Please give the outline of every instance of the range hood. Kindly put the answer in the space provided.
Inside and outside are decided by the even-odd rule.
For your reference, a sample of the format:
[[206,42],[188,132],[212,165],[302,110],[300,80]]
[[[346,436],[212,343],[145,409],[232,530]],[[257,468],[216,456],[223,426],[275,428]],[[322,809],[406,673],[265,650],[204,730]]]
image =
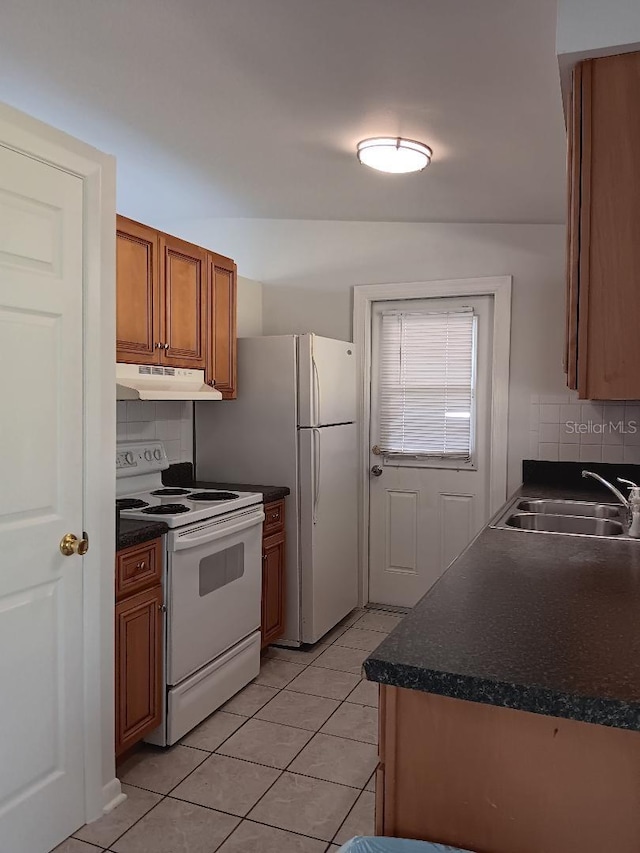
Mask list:
[[218,390],[206,384],[203,371],[183,368],[176,368],[151,365],[141,365],[116,363],[116,398],[120,400],[183,401],[222,400],[222,395]]

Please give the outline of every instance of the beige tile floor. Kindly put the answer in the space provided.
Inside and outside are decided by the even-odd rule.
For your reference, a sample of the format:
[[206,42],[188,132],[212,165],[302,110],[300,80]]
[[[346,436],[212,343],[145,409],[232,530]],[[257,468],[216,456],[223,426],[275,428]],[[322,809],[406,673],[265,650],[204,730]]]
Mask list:
[[377,762],[377,686],[362,679],[361,663],[402,617],[384,612],[356,610],[317,644],[304,650],[269,649],[263,659],[260,674],[253,682],[171,749],[163,750],[145,746],[119,769],[127,801],[112,813],[78,831],[53,853],[251,853],[328,853],[355,835],[372,834],[374,803],[373,773]]

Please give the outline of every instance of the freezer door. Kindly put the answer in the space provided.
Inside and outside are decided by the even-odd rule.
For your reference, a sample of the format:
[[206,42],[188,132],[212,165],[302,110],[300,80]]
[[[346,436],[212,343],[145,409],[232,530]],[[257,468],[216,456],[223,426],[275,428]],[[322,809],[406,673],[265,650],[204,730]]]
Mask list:
[[355,423],[339,426],[303,429],[299,430],[300,458],[301,589],[302,595],[302,640],[306,643],[315,643],[358,604],[357,533],[357,435]]
[[320,337],[316,335],[300,335],[298,342],[299,382],[298,400],[299,404],[299,427],[308,427],[347,423],[356,421],[356,362],[355,349],[352,343]]

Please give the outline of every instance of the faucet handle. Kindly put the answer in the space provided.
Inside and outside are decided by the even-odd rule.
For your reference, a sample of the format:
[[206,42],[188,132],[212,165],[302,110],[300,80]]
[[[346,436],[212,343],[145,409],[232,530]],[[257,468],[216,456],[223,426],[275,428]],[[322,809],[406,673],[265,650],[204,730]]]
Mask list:
[[631,488],[639,488],[637,484],[632,481],[622,478],[618,477],[617,480],[619,482],[627,485]]

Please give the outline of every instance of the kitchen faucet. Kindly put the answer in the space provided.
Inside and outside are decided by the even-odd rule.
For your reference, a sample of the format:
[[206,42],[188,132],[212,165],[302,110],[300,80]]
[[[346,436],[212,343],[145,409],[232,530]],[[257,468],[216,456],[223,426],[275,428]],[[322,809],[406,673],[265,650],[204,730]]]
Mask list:
[[[598,474],[587,470],[582,470],[582,478],[592,478],[598,481],[608,488],[629,511],[630,509],[630,504],[628,499],[611,483]],[[635,486],[635,484],[631,484],[630,481],[622,480],[618,477],[618,482],[628,483],[631,485]]]
[[600,482],[614,494],[626,509],[626,515],[624,527],[626,527],[629,536],[633,538],[640,538],[640,487],[631,481],[617,477],[618,482],[623,483],[630,487],[630,494],[628,499],[612,484],[596,473],[586,470],[582,470],[582,478],[590,477]]

